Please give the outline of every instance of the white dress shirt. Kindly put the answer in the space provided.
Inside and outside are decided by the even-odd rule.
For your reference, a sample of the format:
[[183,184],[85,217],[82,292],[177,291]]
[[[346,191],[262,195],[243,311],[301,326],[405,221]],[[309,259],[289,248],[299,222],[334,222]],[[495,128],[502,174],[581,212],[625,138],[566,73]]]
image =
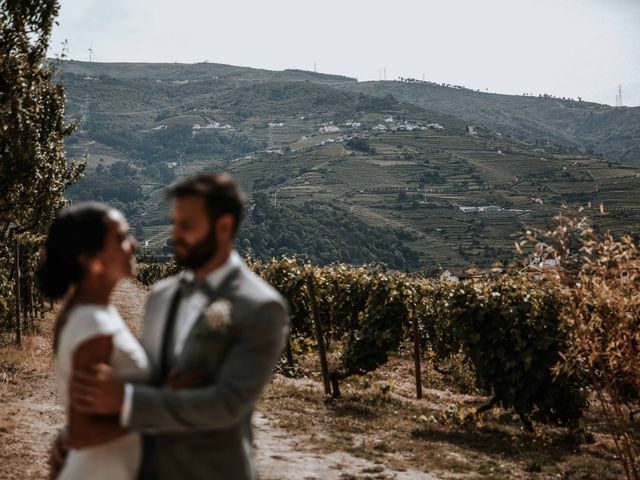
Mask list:
[[[200,290],[195,290],[187,296],[181,297],[176,316],[174,326],[174,356],[179,356],[183,349],[186,340],[197,319],[209,300],[208,296]],[[233,250],[226,262],[211,272],[205,277],[205,281],[216,291],[222,281],[233,268],[242,264],[242,259],[236,251]],[[128,382],[125,386],[124,397],[120,415],[120,423],[124,428],[128,425],[132,406],[134,386]],[[187,279],[191,280],[195,275],[192,271],[187,270],[183,274]]]

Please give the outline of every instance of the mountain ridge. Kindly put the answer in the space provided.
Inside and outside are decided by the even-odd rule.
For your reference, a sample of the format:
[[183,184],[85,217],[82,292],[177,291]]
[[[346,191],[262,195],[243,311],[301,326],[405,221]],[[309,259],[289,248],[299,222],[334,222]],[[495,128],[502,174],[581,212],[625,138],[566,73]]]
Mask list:
[[427,82],[412,82],[385,81],[379,82],[361,82],[354,86],[340,86],[345,88],[375,96],[392,95],[399,100],[449,114],[537,145],[563,145],[577,149],[584,153],[599,154],[609,159],[633,165],[640,165],[640,107],[615,107],[582,100],[564,99],[548,96],[521,96],[482,92],[461,88],[448,87]]

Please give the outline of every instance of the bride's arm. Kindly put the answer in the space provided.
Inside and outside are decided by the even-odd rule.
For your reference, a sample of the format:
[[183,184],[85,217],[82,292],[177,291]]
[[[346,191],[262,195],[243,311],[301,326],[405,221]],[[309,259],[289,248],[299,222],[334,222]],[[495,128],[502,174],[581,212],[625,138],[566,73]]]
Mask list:
[[[69,434],[68,443],[71,448],[80,449],[104,443],[124,435],[128,432],[119,426],[118,415],[95,415],[83,413],[72,406],[69,409]],[[90,338],[79,345],[73,352],[73,371],[84,369],[99,363],[110,363],[113,344],[112,335],[98,335]]]

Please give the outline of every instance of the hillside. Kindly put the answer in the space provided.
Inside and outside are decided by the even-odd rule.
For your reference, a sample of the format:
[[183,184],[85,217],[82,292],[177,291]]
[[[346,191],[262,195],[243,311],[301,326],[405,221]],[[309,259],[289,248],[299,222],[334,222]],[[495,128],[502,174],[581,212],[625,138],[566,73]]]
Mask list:
[[271,80],[294,81],[313,81],[318,83],[357,82],[352,78],[342,76],[292,69],[281,71],[276,71],[204,62],[193,64],[171,63],[111,63],[87,62],[68,60],[63,63],[61,70],[65,73],[88,77],[106,76],[124,80],[150,80],[171,81],[182,82],[186,80],[219,79],[236,79],[244,81],[260,81]]
[[522,142],[477,121],[468,129],[470,122],[444,112],[438,103],[427,107],[401,102],[399,92],[371,92],[348,90],[357,84],[345,78],[298,71],[273,72],[211,64],[181,65],[66,63],[60,76],[67,90],[69,118],[82,118],[80,130],[66,144],[70,158],[89,156],[89,166],[82,180],[69,191],[74,199],[102,199],[123,208],[147,253],[162,254],[171,223],[161,189],[177,177],[204,171],[226,171],[236,176],[252,200],[248,220],[240,233],[239,247],[261,257],[301,252],[317,263],[344,261],[354,264],[382,262],[394,268],[432,273],[447,268],[486,267],[513,259],[515,239],[527,225],[547,225],[563,204],[588,206],[603,227],[637,233],[640,222],[639,176],[636,168],[589,155],[560,144]]
[[366,82],[342,86],[348,89],[374,96],[392,95],[398,100],[456,116],[471,123],[504,133],[537,146],[553,145],[579,149],[584,153],[599,154],[610,160],[614,160],[633,165],[640,165],[640,107],[618,108],[580,100],[540,97],[493,94],[417,81],[386,81],[382,82]]

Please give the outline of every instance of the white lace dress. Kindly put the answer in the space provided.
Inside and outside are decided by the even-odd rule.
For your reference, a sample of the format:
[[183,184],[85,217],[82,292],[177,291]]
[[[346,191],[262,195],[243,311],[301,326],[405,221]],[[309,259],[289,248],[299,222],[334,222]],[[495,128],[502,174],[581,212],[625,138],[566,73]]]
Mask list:
[[[58,394],[63,405],[68,409],[68,389],[73,367],[72,362],[74,351],[79,345],[95,336],[110,335],[113,339],[113,347],[110,364],[122,379],[128,382],[139,383],[148,381],[149,375],[148,359],[142,347],[124,323],[114,306],[86,305],[78,305],[71,310],[59,337],[56,360],[56,379]],[[136,479],[141,460],[142,448],[140,434],[132,432],[116,439],[96,446],[78,450],[74,449],[70,450],[59,480],[77,480],[82,479],[103,480],[131,480]]]

